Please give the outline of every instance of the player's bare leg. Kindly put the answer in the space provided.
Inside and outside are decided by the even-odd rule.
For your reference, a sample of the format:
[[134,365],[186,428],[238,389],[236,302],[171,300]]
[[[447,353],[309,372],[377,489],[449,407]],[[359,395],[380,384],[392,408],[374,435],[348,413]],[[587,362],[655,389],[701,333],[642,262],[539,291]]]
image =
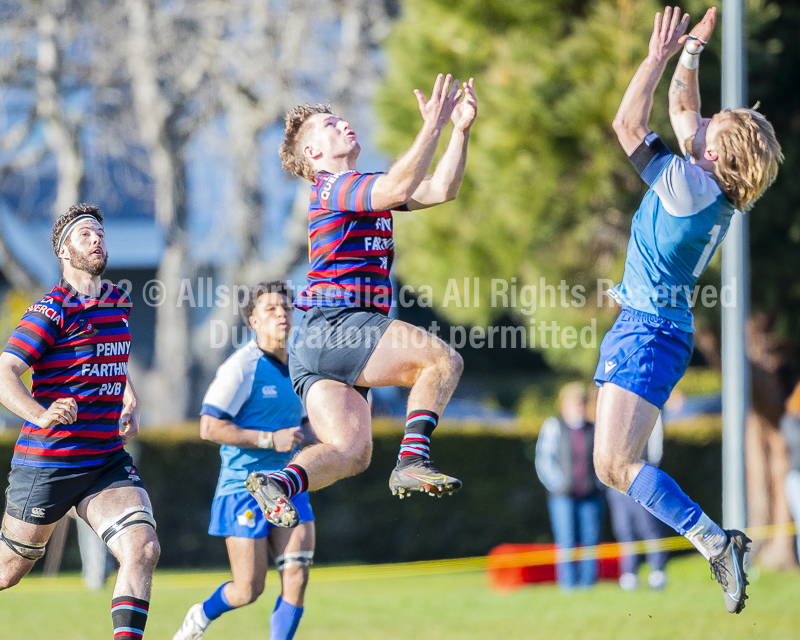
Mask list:
[[439,417],[455,389],[463,369],[462,357],[441,340],[414,326],[400,321],[394,321],[385,332],[357,381],[356,385],[369,387],[400,386],[411,386],[408,402],[405,434],[401,445],[398,463],[390,478],[390,490],[402,498],[415,491],[423,491],[438,497],[458,491],[461,486],[460,480],[443,474],[433,467],[430,457],[430,437],[438,422]]
[[0,590],[8,589],[19,583],[22,578],[30,572],[36,561],[33,557],[44,555],[44,546],[49,539],[57,523],[45,525],[34,525],[8,515],[4,514],[2,525],[3,535],[0,544]]
[[407,408],[426,410],[441,414],[455,389],[463,369],[463,361],[461,356],[440,339],[429,334],[420,328],[395,319],[384,333],[372,355],[357,380],[356,385],[370,387],[411,386]]
[[112,597],[112,618],[115,629],[129,629],[130,638],[138,639],[142,637],[148,613],[152,584],[152,576],[160,555],[160,547],[152,523],[152,507],[146,491],[137,487],[121,487],[106,490],[84,499],[77,507],[78,514],[103,538],[118,561],[120,566]]
[[232,607],[241,607],[255,602],[264,590],[268,565],[267,538],[252,539],[235,537],[227,537],[226,541],[232,572],[232,581],[225,586],[224,593],[226,599]]
[[[340,479],[362,472],[369,464],[372,449],[371,432],[371,417],[368,404],[356,390],[342,383],[329,380],[321,380],[313,384],[308,391],[306,403],[309,419],[320,442],[301,451],[292,462],[308,473],[309,488],[313,490],[326,486]],[[356,382],[357,386],[379,387],[390,386],[412,386],[409,398],[409,413],[421,410],[438,416],[451,396],[463,368],[461,357],[440,340],[414,326],[395,320],[385,332]],[[462,483],[435,471],[429,485],[434,491],[437,484],[442,486],[438,493],[454,492]],[[426,428],[431,432],[435,424],[434,420],[426,420]],[[420,452],[419,461],[428,460],[427,450]],[[419,471],[427,475],[430,471],[426,468]]]
[[270,620],[270,640],[289,640],[293,638],[304,611],[304,597],[309,577],[309,569],[312,562],[315,545],[315,526],[313,521],[302,523],[294,529],[272,529],[268,537],[270,550],[276,562],[281,579],[282,591],[275,605]]
[[329,485],[340,479],[361,473],[369,466],[372,450],[371,417],[369,405],[359,392],[346,384],[331,380],[320,380],[311,386],[307,395],[307,408],[309,421],[319,442],[300,451],[292,462],[306,469],[309,481],[309,490],[317,490]]
[[[463,369],[462,358],[441,340],[412,325],[395,320],[387,327],[355,383],[359,387],[410,386],[408,416],[398,464],[390,479],[390,489],[401,498],[413,491],[422,491],[439,496],[456,492],[461,486],[460,480],[443,474],[433,467],[429,454],[430,435],[438,423],[439,416],[453,392]],[[295,527],[299,519],[290,498],[297,492],[323,488],[340,479],[362,472],[369,464],[372,449],[371,418],[368,404],[355,388],[333,380],[317,380],[306,393],[306,406],[318,443],[302,450],[285,469],[265,475],[255,472],[248,477],[246,485],[270,521],[278,526]]]
[[659,412],[658,408],[634,393],[611,383],[606,383],[599,390],[597,402],[595,430],[594,461],[596,472],[603,483],[625,493],[643,466],[642,453],[654,426]]
[[606,381],[598,394],[595,434],[594,462],[596,473],[602,482],[630,496],[654,515],[688,539],[710,563],[713,576],[722,585],[727,610],[732,613],[738,613],[745,607],[747,579],[744,569],[744,555],[749,549],[750,541],[743,532],[734,530],[724,531],[705,514],[679,487],[665,472],[642,462],[641,455],[658,416],[658,408],[634,393]]

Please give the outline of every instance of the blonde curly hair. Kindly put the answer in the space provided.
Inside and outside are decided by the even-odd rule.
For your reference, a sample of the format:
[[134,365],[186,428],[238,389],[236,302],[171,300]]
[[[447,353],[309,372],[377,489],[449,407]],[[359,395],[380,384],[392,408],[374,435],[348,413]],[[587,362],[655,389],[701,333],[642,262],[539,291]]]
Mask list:
[[776,179],[779,165],[784,159],[781,147],[776,138],[773,126],[765,117],[754,109],[739,108],[726,109],[721,112],[726,115],[725,124],[716,135],[714,143],[718,151],[718,159],[715,165],[715,172],[726,195],[740,211],[750,210],[754,203]]
[[314,181],[314,171],[302,150],[305,135],[308,129],[307,123],[311,116],[322,113],[331,114],[330,106],[320,103],[315,105],[305,104],[294,107],[286,114],[284,139],[279,149],[279,154],[282,166],[284,170],[298,177],[304,178],[310,181]]

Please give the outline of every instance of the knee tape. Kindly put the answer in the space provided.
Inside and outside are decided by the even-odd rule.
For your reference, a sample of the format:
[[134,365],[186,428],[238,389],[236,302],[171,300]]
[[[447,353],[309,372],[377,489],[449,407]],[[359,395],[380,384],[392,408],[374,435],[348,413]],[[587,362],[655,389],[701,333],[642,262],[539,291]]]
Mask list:
[[314,551],[307,551],[288,552],[275,558],[275,564],[279,572],[286,568],[294,566],[303,566],[308,567],[313,563]]
[[155,531],[156,525],[152,511],[147,507],[143,505],[139,505],[128,508],[120,514],[104,522],[98,529],[98,533],[105,544],[109,546],[117,539],[121,536],[143,526],[151,526]]
[[0,530],[0,539],[16,554],[24,558],[35,561],[41,558],[45,553],[46,542],[38,543],[33,543],[26,541],[19,540],[11,534],[3,524]]

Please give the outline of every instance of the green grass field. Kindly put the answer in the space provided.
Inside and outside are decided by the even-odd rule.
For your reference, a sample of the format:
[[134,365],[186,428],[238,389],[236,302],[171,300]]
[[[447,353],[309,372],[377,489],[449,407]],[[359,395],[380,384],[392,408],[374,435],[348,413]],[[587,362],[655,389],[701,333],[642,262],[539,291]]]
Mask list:
[[[332,640],[471,639],[574,639],[579,640],[658,639],[707,640],[726,639],[795,640],[800,633],[800,573],[753,572],[750,600],[745,611],[736,617],[725,612],[719,587],[710,578],[707,564],[698,557],[674,559],[668,566],[669,585],[663,593],[644,589],[624,594],[615,583],[602,583],[590,591],[562,594],[554,585],[528,587],[507,595],[488,590],[483,572],[398,577],[402,572],[370,572],[368,568],[348,567],[312,569],[306,612],[296,637]],[[105,640],[110,638],[109,591],[94,594],[84,590],[76,576],[53,579],[29,578],[12,590],[0,594],[0,640]],[[229,575],[225,573],[191,573],[159,572],[156,577],[146,638],[170,640],[189,606],[206,596]],[[274,580],[268,580],[267,591],[256,604],[228,614],[215,622],[206,634],[207,640],[268,638],[268,619],[278,591]]]

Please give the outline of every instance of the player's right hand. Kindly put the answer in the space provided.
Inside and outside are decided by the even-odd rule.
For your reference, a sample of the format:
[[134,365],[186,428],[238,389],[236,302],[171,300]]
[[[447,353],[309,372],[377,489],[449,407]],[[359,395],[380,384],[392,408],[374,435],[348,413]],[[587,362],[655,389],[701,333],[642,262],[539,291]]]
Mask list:
[[453,86],[451,74],[438,74],[432,92],[431,98],[427,101],[422,91],[415,89],[414,93],[417,98],[420,112],[426,125],[434,126],[440,131],[444,128],[451,118],[452,113],[462,96],[462,92],[457,81]]
[[304,438],[302,428],[299,426],[278,430],[273,433],[273,441],[274,449],[279,452],[288,452],[293,450],[302,443]]
[[73,424],[77,418],[77,404],[74,398],[62,398],[56,400],[47,408],[43,412],[35,422],[36,425],[42,428],[50,428],[56,425],[63,424]]

